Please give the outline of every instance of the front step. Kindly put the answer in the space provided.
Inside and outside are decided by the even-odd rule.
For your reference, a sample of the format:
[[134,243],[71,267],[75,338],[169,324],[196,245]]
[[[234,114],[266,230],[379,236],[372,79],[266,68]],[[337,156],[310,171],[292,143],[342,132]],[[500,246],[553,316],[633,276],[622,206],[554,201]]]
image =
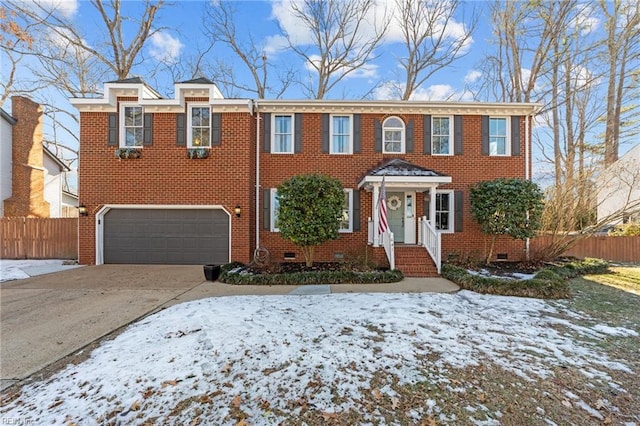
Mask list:
[[394,249],[395,253],[395,268],[402,271],[405,276],[410,277],[438,277],[437,269],[432,259],[424,247],[413,245],[395,245]]

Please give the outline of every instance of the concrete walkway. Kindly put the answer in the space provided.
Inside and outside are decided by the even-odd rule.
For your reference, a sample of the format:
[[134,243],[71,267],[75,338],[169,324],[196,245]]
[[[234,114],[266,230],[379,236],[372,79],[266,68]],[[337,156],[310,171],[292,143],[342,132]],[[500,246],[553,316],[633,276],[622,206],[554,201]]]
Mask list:
[[77,352],[86,346],[126,325],[165,307],[201,298],[246,295],[298,295],[367,292],[455,292],[459,288],[449,281],[439,278],[408,278],[399,283],[366,285],[354,284],[307,286],[240,286],[204,281],[202,266],[131,265],[101,265],[79,268],[15,281],[3,282],[0,289],[0,389],[4,389],[33,375],[47,366]]

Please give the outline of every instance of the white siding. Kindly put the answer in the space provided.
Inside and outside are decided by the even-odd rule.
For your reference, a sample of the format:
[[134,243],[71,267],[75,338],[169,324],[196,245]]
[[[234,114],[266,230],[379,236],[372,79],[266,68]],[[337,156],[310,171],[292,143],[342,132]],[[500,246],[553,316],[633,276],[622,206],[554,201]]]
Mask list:
[[10,198],[12,194],[12,127],[4,118],[0,118],[0,217],[4,217],[4,200]]
[[[640,208],[640,144],[628,152],[616,162],[604,171],[598,180],[600,188],[598,192],[598,203],[597,210],[599,222],[608,217],[624,210],[629,210],[631,206],[636,209]],[[622,222],[622,215],[618,215],[612,220],[607,220],[608,223],[616,224]]]
[[44,198],[50,205],[50,217],[57,218],[62,216],[62,182],[63,174],[60,170],[60,166],[46,154],[44,156],[45,179]]

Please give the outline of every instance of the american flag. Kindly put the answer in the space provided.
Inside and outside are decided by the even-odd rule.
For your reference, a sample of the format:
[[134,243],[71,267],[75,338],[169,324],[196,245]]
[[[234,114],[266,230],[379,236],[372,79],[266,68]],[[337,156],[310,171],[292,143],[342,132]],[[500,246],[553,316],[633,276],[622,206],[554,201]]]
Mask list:
[[388,224],[387,211],[386,200],[385,177],[383,176],[379,197],[378,203],[379,213],[379,234],[385,233],[388,229]]

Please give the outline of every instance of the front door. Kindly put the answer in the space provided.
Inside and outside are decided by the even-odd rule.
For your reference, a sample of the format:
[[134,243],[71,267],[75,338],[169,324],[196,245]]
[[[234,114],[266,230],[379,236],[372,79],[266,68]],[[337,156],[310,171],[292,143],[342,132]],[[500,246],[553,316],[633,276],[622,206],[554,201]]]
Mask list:
[[387,204],[388,220],[391,232],[394,234],[394,241],[397,243],[416,244],[415,202],[415,192],[387,192]]

